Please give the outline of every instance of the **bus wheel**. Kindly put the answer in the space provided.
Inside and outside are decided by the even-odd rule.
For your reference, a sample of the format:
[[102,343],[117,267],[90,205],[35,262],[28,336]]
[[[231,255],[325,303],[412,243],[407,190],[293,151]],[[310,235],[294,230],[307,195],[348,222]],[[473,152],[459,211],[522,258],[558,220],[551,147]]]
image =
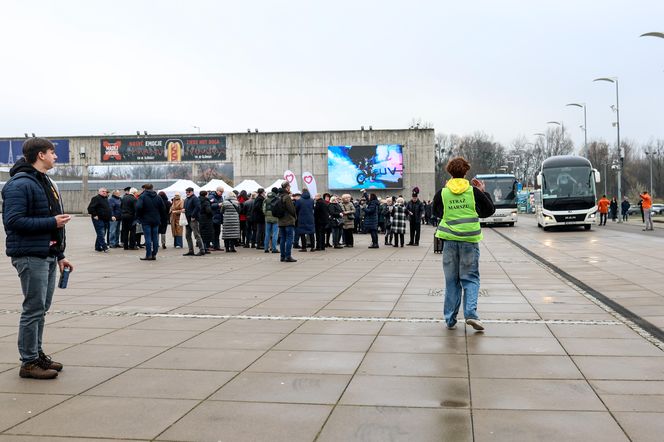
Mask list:
[[547,226],[543,226],[543,230],[545,231],[549,231],[550,229],[551,228]]
[[588,231],[591,230],[591,226],[590,224],[586,224],[585,226],[584,224],[584,229]]

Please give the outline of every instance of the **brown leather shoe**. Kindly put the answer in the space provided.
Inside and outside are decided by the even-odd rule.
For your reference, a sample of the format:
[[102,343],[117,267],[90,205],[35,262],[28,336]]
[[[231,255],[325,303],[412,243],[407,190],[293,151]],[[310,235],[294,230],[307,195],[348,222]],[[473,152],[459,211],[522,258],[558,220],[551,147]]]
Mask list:
[[36,360],[25,364],[20,367],[19,376],[22,378],[45,379],[53,379],[58,376],[58,372],[53,369],[49,369],[45,362],[40,359]]
[[39,359],[43,361],[47,365],[49,369],[55,370],[59,373],[63,368],[63,364],[52,360],[51,357],[40,351],[39,354]]

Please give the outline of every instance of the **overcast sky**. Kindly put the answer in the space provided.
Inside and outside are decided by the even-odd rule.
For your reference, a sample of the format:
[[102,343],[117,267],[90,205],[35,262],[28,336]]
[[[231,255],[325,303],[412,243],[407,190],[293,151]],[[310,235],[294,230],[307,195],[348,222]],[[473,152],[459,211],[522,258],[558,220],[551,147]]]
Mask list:
[[565,107],[568,102],[585,102],[588,106],[588,137],[614,141],[614,84],[592,81],[595,77],[619,76],[621,136],[640,143],[664,136],[664,39],[639,37],[643,32],[664,31],[664,2],[660,0],[551,1],[389,1],[197,1],[3,1],[0,5],[0,137],[19,136],[28,131],[43,135],[133,134],[137,130],[153,133],[197,133],[196,125],[204,132],[276,131],[356,129],[362,125],[377,128],[406,128],[414,117],[432,123],[438,132],[464,134],[482,131],[508,145],[515,137],[544,131],[550,119],[564,122],[578,147],[583,141],[581,109]]

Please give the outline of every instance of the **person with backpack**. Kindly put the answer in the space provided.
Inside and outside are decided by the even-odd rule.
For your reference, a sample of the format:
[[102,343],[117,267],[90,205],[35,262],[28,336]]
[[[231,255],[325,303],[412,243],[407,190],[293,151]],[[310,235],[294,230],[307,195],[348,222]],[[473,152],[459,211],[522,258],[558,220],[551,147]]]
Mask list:
[[277,247],[278,227],[278,219],[272,212],[272,205],[274,201],[278,196],[278,188],[273,187],[263,203],[263,210],[265,222],[264,253],[278,253]]
[[277,216],[280,236],[280,246],[281,262],[294,262],[298,261],[291,256],[296,218],[296,210],[290,195],[290,185],[288,181],[282,183],[282,189],[277,199],[273,202],[272,209],[273,215]]

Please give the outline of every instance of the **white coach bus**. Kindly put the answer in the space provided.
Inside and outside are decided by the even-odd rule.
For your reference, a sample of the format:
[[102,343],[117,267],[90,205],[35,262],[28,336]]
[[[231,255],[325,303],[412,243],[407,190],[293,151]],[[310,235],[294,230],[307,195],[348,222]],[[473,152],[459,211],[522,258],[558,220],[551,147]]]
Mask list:
[[480,224],[506,224],[511,227],[518,221],[517,198],[517,186],[518,182],[513,174],[480,174],[475,177],[485,183],[485,191],[489,193],[496,209],[494,214],[489,217],[480,219]]
[[597,201],[595,183],[600,183],[600,173],[592,167],[590,161],[585,158],[577,156],[553,156],[543,161],[541,170],[537,177],[537,183],[541,188],[535,192],[534,199],[538,226],[546,230],[553,226],[568,225],[582,225],[586,230],[590,230],[592,225],[596,223]]

